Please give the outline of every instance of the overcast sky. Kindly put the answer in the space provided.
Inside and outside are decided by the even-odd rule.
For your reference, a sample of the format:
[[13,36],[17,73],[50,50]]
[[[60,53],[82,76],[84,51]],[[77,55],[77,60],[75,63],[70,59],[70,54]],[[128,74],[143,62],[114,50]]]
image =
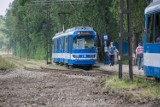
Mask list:
[[6,12],[6,10],[9,6],[10,3],[13,3],[11,2],[15,0],[0,0],[0,15],[3,15],[4,16]]

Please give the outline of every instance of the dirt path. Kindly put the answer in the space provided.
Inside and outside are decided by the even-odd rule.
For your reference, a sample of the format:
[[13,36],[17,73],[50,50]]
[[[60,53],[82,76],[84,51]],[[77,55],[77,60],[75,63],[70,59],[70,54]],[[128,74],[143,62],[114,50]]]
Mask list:
[[129,104],[124,101],[120,96],[108,93],[102,93],[102,88],[99,82],[94,82],[98,79],[95,77],[84,76],[74,75],[68,75],[62,72],[58,73],[59,72],[44,72],[30,71],[22,69],[19,68],[12,71],[0,71],[0,107],[126,107],[135,107],[139,106],[142,107],[146,107],[146,106],[150,107],[152,105],[140,104]]

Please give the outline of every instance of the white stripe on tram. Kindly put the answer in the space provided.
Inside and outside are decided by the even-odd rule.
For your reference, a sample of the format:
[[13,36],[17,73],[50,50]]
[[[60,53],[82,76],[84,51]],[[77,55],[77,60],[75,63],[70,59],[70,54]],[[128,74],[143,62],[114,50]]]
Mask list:
[[[90,59],[95,59],[96,61],[97,57],[96,53],[72,53],[74,54],[66,53],[52,53],[52,58],[57,58],[70,59],[74,60],[77,59],[87,60]],[[74,58],[73,55],[95,55],[95,58]]]
[[144,65],[146,66],[159,67],[160,67],[160,53],[144,53]]

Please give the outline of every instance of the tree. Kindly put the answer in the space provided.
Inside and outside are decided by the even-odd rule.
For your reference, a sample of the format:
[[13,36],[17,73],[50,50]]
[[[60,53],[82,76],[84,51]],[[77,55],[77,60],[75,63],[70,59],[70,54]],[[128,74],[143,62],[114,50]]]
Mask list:
[[[28,52],[30,52],[30,57],[39,59],[43,59],[45,56],[46,52],[45,48],[46,44],[46,36],[47,34],[50,41],[56,32],[57,33],[58,31],[62,31],[63,25],[64,24],[65,29],[77,26],[92,26],[95,30],[100,39],[101,39],[104,34],[108,34],[109,35],[111,40],[114,41],[118,41],[119,25],[119,1],[117,0],[108,1],[106,0],[88,0],[89,2],[90,3],[74,4],[70,3],[64,4],[52,4],[48,5],[44,4],[38,4],[30,5],[29,1],[27,0],[14,0],[14,1],[8,10],[7,14],[6,15],[6,25],[8,32],[8,36],[10,40],[14,41],[14,53],[18,53],[16,54],[23,57],[26,57]],[[132,0],[132,25],[133,25],[132,29],[132,33],[135,34],[143,31],[143,12],[146,5],[146,1],[144,1]],[[50,13],[49,17],[51,18],[48,20],[46,16],[47,12],[47,8],[48,9]],[[51,29],[47,30],[48,21],[49,21],[49,25]],[[59,14],[61,13],[66,13],[64,14]],[[102,43],[101,48],[103,45]]]

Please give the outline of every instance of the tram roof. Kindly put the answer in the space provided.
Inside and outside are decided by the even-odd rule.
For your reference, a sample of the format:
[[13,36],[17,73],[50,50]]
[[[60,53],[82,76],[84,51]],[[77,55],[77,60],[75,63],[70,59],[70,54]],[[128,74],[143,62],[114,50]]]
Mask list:
[[73,32],[80,31],[94,31],[92,27],[88,26],[80,26],[76,27],[70,28],[64,31],[56,33],[54,37],[51,39],[54,39],[60,37],[69,35],[73,35],[75,33]]
[[149,6],[147,6],[145,10],[145,14],[149,14],[152,13],[159,11],[160,11],[160,0],[153,0],[153,2],[151,2]]

